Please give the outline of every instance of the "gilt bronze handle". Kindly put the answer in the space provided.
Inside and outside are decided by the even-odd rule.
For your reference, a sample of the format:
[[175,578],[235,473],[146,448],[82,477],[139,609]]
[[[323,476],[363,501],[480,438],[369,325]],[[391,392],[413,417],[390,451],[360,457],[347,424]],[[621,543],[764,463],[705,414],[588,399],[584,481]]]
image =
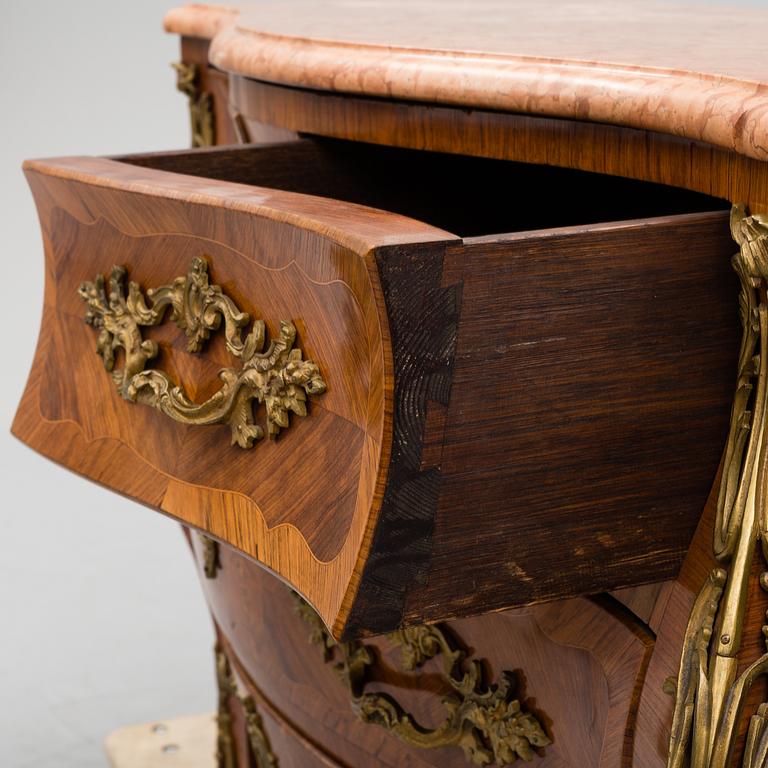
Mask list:
[[[209,283],[208,264],[204,258],[195,257],[186,276],[176,278],[171,284],[146,291],[146,299],[137,283],[130,281],[125,292],[126,268],[113,266],[107,292],[103,275],[82,283],[77,291],[87,305],[85,321],[98,330],[97,349],[107,370],[111,372],[118,391],[124,399],[156,408],[178,422],[191,425],[229,424],[233,443],[247,449],[264,436],[264,429],[253,421],[253,399],[266,405],[266,431],[271,438],[289,426],[289,413],[306,416],[306,396],[324,393],[326,385],[316,364],[303,358],[301,349],[295,348],[296,328],[291,322],[281,321],[279,334],[264,351],[266,332],[264,320],[255,320],[251,332],[243,337],[243,329],[251,320],[218,286]],[[199,352],[212,331],[219,329],[223,321],[227,350],[242,361],[240,369],[224,368],[218,374],[224,385],[204,403],[197,404],[162,371],[145,367],[160,351],[156,342],[142,338],[141,327],[161,324],[169,307],[172,321],[187,334],[189,352]],[[114,369],[115,350],[124,349],[125,363],[121,369]]]
[[336,671],[349,690],[353,712],[364,722],[378,725],[408,745],[426,749],[458,747],[463,750],[467,763],[479,766],[509,766],[519,759],[532,760],[540,749],[552,743],[535,714],[529,711],[515,695],[516,681],[512,672],[503,671],[496,682],[487,684],[481,662],[475,658],[466,663],[466,654],[452,640],[442,624],[404,628],[388,635],[389,641],[401,647],[403,669],[408,672],[416,671],[431,659],[441,658],[443,667],[443,679],[452,692],[443,702],[446,709],[445,719],[432,730],[420,724],[396,699],[385,693],[366,690],[371,680],[370,671],[376,652],[375,648],[360,641],[335,643],[315,610],[296,593],[292,592],[297,612],[310,628],[310,641],[321,648],[325,663],[334,663]]

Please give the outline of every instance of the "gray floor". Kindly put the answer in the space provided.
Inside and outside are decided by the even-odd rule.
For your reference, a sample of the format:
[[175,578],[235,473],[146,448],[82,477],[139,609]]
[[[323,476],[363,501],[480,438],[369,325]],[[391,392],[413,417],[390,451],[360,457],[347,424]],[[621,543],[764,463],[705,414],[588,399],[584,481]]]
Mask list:
[[40,236],[33,204],[19,167],[24,158],[73,154],[103,154],[182,147],[189,141],[185,100],[175,92],[175,77],[168,63],[178,57],[177,40],[161,31],[162,13],[176,3],[146,0],[116,3],[103,0],[29,0],[3,5],[0,27],[1,114],[0,135],[0,225],[2,264],[0,399],[1,542],[0,547],[0,765],[4,768],[100,768],[106,765],[102,744],[104,733],[126,724],[213,710],[215,703],[211,650],[213,635],[196,576],[178,526],[169,519],[101,489],[39,457],[10,436],[8,430],[32,360],[41,312],[43,276]]

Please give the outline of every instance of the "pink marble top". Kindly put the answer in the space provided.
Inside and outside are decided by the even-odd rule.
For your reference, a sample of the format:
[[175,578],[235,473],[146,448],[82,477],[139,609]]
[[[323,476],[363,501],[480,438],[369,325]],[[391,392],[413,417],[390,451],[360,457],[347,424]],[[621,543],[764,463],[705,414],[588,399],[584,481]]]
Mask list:
[[219,68],[251,78],[305,88],[603,122],[649,129],[708,142],[764,161],[768,158],[768,3],[757,0],[733,3],[641,2],[637,0],[407,0],[337,0],[310,2],[300,1],[237,6],[186,6],[169,12],[164,23],[170,32],[211,39],[210,62]]

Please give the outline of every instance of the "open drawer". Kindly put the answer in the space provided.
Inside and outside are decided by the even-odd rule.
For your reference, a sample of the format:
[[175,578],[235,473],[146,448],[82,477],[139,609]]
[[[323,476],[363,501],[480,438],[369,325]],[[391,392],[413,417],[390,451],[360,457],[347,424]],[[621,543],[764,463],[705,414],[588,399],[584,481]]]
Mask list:
[[38,350],[13,430],[24,442],[67,467],[164,512],[256,559],[304,595],[338,638],[385,632],[405,624],[444,619],[665,579],[675,574],[699,517],[724,446],[738,343],[726,204],[679,190],[570,171],[327,141],[305,140],[281,145],[203,150],[108,159],[74,158],[27,162],[26,170],[40,214],[46,253],[45,304]]

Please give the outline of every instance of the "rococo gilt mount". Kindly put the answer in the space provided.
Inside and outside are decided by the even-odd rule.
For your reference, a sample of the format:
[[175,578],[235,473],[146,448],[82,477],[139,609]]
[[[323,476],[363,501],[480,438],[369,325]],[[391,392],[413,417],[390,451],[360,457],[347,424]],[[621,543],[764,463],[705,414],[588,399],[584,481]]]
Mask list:
[[364,768],[506,766],[525,761],[543,768],[768,768],[768,89],[764,35],[768,12],[754,5],[615,2],[512,2],[379,4],[300,2],[251,6],[184,6],[168,13],[164,25],[182,41],[175,77],[189,108],[192,149],[107,158],[73,157],[25,162],[45,242],[46,290],[38,349],[12,430],[44,456],[181,522],[217,629],[217,761],[220,768]]
[[[302,360],[302,351],[294,348],[296,329],[291,322],[281,321],[279,338],[264,351],[265,323],[258,319],[246,337],[242,338],[242,328],[250,322],[248,314],[240,311],[218,286],[209,284],[207,260],[198,257],[193,260],[186,276],[177,278],[171,284],[147,291],[151,304],[149,308],[137,283],[129,281],[127,295],[124,286],[126,269],[118,266],[112,268],[107,293],[103,276],[81,284],[78,292],[87,305],[86,322],[98,329],[97,349],[107,370],[112,372],[119,393],[124,399],[157,408],[174,420],[190,425],[207,425],[225,423],[230,427],[233,445],[249,448],[264,436],[264,429],[253,423],[252,400],[265,403],[267,432],[272,438],[289,425],[289,413],[306,416],[306,394],[322,395],[326,387],[316,363]],[[197,405],[161,371],[146,368],[147,362],[158,355],[158,343],[142,339],[141,327],[159,325],[170,307],[174,323],[187,334],[187,351],[198,352],[207,338],[223,323],[228,352],[244,361],[241,371],[225,367],[218,373],[224,385],[204,403]],[[125,364],[122,370],[114,371],[115,351],[118,347],[124,350]]]

